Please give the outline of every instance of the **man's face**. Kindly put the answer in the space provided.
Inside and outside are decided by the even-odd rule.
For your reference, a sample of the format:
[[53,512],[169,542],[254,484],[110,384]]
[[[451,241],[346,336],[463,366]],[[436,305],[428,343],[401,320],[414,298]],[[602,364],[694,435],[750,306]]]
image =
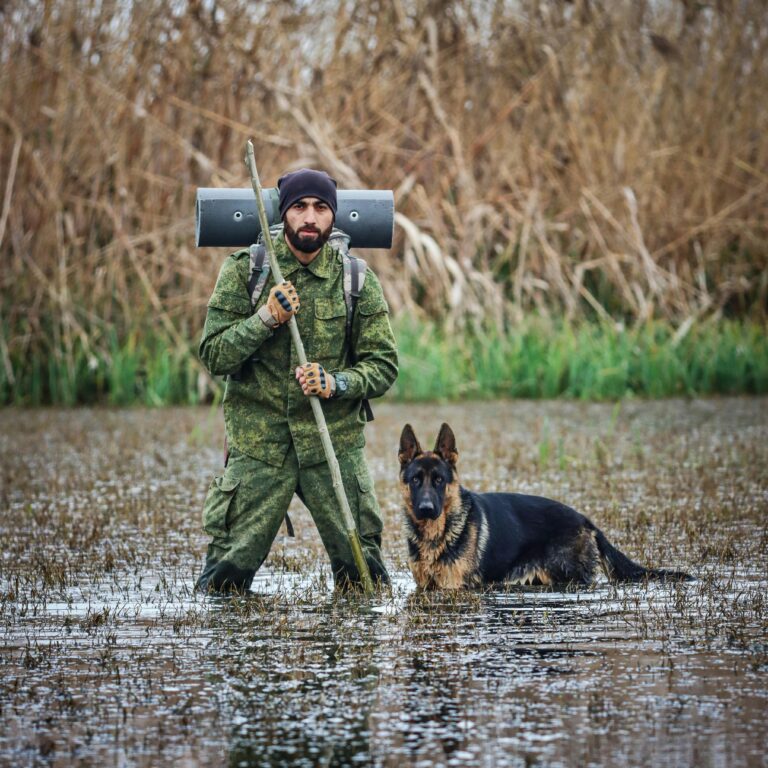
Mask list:
[[332,209],[324,202],[314,197],[306,197],[299,200],[286,210],[284,217],[285,230],[286,238],[295,249],[304,253],[312,254],[320,250],[330,236],[333,227],[334,219]]

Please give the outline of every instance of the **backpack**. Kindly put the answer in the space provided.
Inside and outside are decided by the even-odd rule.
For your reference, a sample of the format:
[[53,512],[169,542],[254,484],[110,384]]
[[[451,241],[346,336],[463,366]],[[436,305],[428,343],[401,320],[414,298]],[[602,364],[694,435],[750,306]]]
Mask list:
[[[344,298],[346,309],[345,341],[350,353],[350,363],[354,365],[355,357],[349,345],[355,308],[364,284],[367,266],[363,259],[353,256],[349,252],[350,237],[340,229],[334,228],[327,243],[342,256]],[[260,234],[257,243],[250,245],[250,264],[248,286],[252,312],[254,311],[270,273],[270,266],[263,240],[264,235]],[[367,421],[372,421],[374,417],[369,401],[365,398],[362,402]],[[279,237],[283,231],[283,224],[277,224],[269,229],[271,238]]]

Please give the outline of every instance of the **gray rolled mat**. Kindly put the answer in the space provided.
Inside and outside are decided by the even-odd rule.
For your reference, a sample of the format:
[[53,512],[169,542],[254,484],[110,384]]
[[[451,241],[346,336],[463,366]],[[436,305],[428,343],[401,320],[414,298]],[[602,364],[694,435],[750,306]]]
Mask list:
[[[255,242],[261,230],[253,190],[249,188],[198,188],[196,204],[196,243],[198,247],[245,247]],[[394,198],[392,190],[337,190],[337,212],[335,226],[351,236],[350,247],[365,248],[391,248],[394,226]],[[270,225],[280,223],[278,204],[278,190],[274,188],[263,189],[263,197]]]

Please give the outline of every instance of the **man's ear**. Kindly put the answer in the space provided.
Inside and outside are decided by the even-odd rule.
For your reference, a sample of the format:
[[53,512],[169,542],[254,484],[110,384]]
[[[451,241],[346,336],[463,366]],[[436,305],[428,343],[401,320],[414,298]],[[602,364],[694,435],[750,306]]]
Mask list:
[[441,456],[448,464],[455,468],[458,458],[458,454],[454,435],[450,427],[447,423],[443,423],[440,429],[435,445],[434,452]]
[[401,466],[404,467],[412,461],[418,454],[422,453],[420,445],[410,424],[406,424],[401,433],[399,451],[398,456]]

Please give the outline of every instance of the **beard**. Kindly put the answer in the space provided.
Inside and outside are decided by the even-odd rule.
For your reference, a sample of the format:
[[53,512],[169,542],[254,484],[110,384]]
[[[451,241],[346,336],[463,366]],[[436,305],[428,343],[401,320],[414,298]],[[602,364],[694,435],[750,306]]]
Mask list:
[[313,253],[319,250],[328,240],[331,234],[333,227],[333,222],[326,230],[322,231],[315,227],[303,227],[299,230],[294,230],[286,221],[284,227],[286,237],[294,248],[304,253]]

